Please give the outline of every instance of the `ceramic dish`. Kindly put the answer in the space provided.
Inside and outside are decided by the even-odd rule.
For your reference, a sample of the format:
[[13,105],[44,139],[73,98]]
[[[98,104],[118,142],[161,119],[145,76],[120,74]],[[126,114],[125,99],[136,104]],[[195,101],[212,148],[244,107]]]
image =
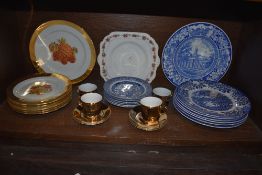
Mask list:
[[66,77],[62,75],[58,74],[50,74],[44,73],[46,74],[37,74],[28,76],[24,78],[18,80],[8,87],[7,92],[7,101],[10,107],[14,110],[20,113],[27,114],[42,114],[54,111],[61,108],[70,102],[72,98],[72,88],[71,81]]
[[100,68],[100,73],[104,80],[106,81],[112,78],[122,76],[136,77],[144,80],[150,83],[155,77],[157,69],[160,63],[160,60],[158,54],[158,46],[154,39],[146,33],[130,32],[112,32],[104,38],[100,45],[100,52],[98,56],[98,61]]
[[144,97],[149,96],[150,96],[152,92],[152,88],[149,83],[141,79],[133,77],[117,77],[109,80],[104,83],[104,89],[105,93],[111,97],[118,99],[125,100],[129,100],[133,101],[135,100],[139,100]]
[[175,93],[181,104],[184,104],[184,106],[192,111],[196,111],[198,113],[210,116],[219,116],[221,119],[226,118],[231,118],[236,119],[249,113],[251,109],[251,105],[249,99],[241,92],[227,85],[221,83],[209,81],[189,81],[182,84],[177,88]]
[[192,121],[201,125],[208,126],[208,127],[225,129],[228,128],[234,128],[239,126],[243,124],[246,120],[248,116],[249,115],[244,116],[242,120],[234,122],[235,123],[222,123],[207,121],[200,118],[198,117],[200,116],[195,116],[187,113],[181,109],[175,104],[174,105],[175,107],[178,111],[180,113],[186,118]]
[[102,109],[99,114],[100,115],[92,116],[86,116],[82,111],[77,108],[76,107],[73,111],[73,119],[77,122],[84,125],[96,125],[101,124],[108,120],[111,114],[111,110],[110,107],[105,104],[103,104]]
[[230,40],[226,33],[222,29],[215,25],[210,23],[202,22],[195,22],[184,26],[179,29],[174,33],[170,37],[164,47],[162,55],[162,68],[167,79],[174,85],[178,85],[186,81],[191,80],[208,80],[217,81],[221,79],[224,75],[228,69],[231,63],[232,55],[232,48]]
[[132,125],[137,128],[142,130],[149,131],[153,131],[158,130],[162,128],[166,125],[167,121],[167,114],[165,113],[160,113],[160,117],[158,121],[156,123],[152,124],[150,124],[143,120],[142,114],[141,110],[139,106],[138,106],[136,107],[135,107],[129,111],[129,120]]
[[33,64],[39,72],[43,73],[58,73],[67,76],[73,83],[77,83],[85,79],[90,73],[95,65],[96,57],[95,49],[92,41],[89,36],[84,30],[84,29],[73,23],[67,21],[59,20],[53,20],[42,24],[35,30],[31,38],[29,47],[30,57]]

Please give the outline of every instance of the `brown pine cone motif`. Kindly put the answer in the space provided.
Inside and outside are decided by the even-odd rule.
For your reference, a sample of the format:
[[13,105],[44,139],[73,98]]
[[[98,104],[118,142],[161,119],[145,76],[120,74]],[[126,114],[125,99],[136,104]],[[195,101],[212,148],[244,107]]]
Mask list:
[[65,65],[66,64],[69,62],[71,63],[75,63],[76,59],[75,55],[77,52],[78,51],[76,47],[73,47],[68,44],[65,39],[66,38],[62,38],[57,41],[58,42],[53,42],[49,44],[49,48],[52,53],[53,59],[54,61],[58,61]]

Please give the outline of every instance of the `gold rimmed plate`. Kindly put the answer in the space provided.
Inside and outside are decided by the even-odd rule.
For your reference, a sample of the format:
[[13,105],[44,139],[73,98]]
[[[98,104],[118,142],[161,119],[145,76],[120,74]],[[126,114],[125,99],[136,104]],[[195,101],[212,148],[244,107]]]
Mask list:
[[167,121],[167,114],[165,113],[160,113],[160,117],[158,121],[154,122],[149,122],[143,119],[142,113],[140,107],[138,106],[129,111],[129,120],[132,125],[137,128],[143,130],[147,131],[151,131],[158,130],[162,128],[166,125]]
[[109,106],[105,104],[103,104],[102,108],[99,114],[99,115],[90,116],[86,116],[79,108],[80,107],[76,107],[73,111],[73,119],[77,122],[84,125],[96,125],[104,123],[107,119],[108,120],[111,114],[111,110]]
[[63,99],[65,94],[71,93],[72,89],[72,85],[70,80],[66,77],[62,75],[58,74],[50,74],[44,73],[42,74],[34,74],[18,80],[13,83],[8,87],[7,92],[7,98],[11,101],[15,102],[19,104],[27,104],[29,105],[44,104],[56,101],[62,99]]
[[30,57],[33,64],[39,72],[52,73],[58,73],[67,76],[71,80],[73,84],[80,82],[86,78],[91,72],[95,64],[96,60],[96,54],[95,49],[93,43],[91,39],[84,29],[77,25],[71,22],[62,20],[53,20],[42,24],[35,30],[31,38],[29,46]]

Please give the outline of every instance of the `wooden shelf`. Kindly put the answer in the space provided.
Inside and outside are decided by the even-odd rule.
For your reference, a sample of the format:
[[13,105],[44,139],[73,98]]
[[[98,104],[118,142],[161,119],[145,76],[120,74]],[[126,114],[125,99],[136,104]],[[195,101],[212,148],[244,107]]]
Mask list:
[[130,144],[153,145],[178,146],[188,146],[213,145],[235,144],[244,143],[248,144],[257,143],[255,144],[262,143],[262,131],[253,123],[251,119],[248,119],[246,123],[237,128],[229,129],[218,129],[210,128],[193,123],[182,116],[170,104],[168,112],[168,122],[166,126],[160,130],[151,132],[142,131],[132,126],[129,121],[128,116],[129,109],[111,106],[112,112],[110,119],[101,125],[91,126],[80,125],[72,119],[72,112],[77,104],[77,96],[75,88],[72,102],[65,107],[55,112],[43,115],[25,115],[16,113],[5,103],[0,106],[0,111],[1,115],[0,122],[0,133],[2,136],[18,138],[41,139],[47,140],[87,142],[117,144]]

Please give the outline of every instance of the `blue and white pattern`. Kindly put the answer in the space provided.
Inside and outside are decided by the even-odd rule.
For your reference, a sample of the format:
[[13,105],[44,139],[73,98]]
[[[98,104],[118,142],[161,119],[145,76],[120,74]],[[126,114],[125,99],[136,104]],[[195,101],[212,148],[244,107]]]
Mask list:
[[241,92],[227,85],[221,83],[209,81],[200,80],[198,81],[194,80],[190,80],[181,84],[176,89],[173,98],[173,104],[177,111],[190,120],[203,125],[218,128],[231,128],[239,126],[245,122],[251,109],[251,105],[249,99]]
[[105,82],[104,87],[104,96],[108,102],[114,105],[122,107],[126,107],[131,108],[136,106],[139,105],[139,101],[143,98],[152,94],[152,88],[149,83],[144,80],[138,78],[132,77],[117,77],[109,80]]
[[232,57],[232,48],[231,43],[228,37],[224,31],[217,26],[213,24],[204,22],[196,22],[184,26],[176,31],[169,39],[165,45],[162,55],[162,68],[167,79],[174,85],[178,85],[186,81],[191,80],[208,80],[217,81],[221,79],[228,69],[230,65]]

